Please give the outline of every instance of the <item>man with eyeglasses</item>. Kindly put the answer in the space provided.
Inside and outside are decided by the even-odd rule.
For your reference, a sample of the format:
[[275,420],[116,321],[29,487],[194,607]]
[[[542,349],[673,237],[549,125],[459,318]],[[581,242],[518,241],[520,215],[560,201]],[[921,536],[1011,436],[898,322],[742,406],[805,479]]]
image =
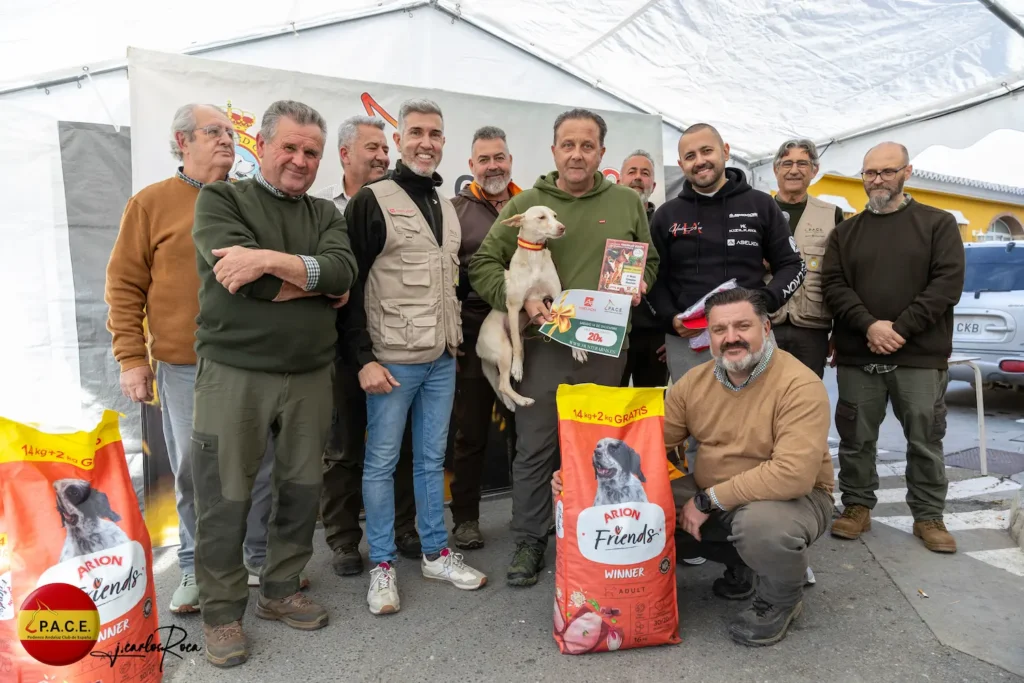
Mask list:
[[794,356],[819,376],[823,377],[826,360],[829,355],[829,335],[833,318],[824,303],[821,286],[821,269],[829,234],[843,219],[841,208],[808,195],[808,189],[819,168],[819,158],[815,144],[809,139],[789,139],[780,146],[774,158],[773,166],[779,188],[775,200],[789,224],[789,228],[806,265],[807,273],[804,282],[786,303],[771,316],[772,327],[777,345]]
[[906,147],[889,141],[872,148],[864,158],[862,177],[868,200],[866,210],[838,226],[829,237],[822,275],[825,301],[833,313],[839,397],[834,420],[840,437],[838,482],[845,511],[831,526],[832,536],[854,540],[870,527],[870,513],[877,501],[876,441],[889,399],[907,437],[907,502],[914,519],[913,532],[931,551],[955,553],[957,544],[942,522],[947,486],[942,442],[946,429],[945,393],[948,380],[947,361],[952,352],[953,310],[962,293],[966,257],[956,221],[948,212],[919,203],[902,190],[912,171]]
[[[179,530],[178,558],[181,580],[171,599],[170,610],[176,613],[199,612],[199,590],[196,584],[194,554],[196,519],[191,462],[194,382],[196,371],[195,337],[199,282],[192,232],[194,208],[201,187],[226,178],[235,158],[235,132],[224,111],[213,105],[186,104],[176,111],[171,127],[170,152],[180,165],[173,176],[144,188],[128,200],[106,271],[105,299],[109,307],[107,326],[112,335],[113,353],[121,368],[120,383],[122,393],[133,402],[151,402],[154,398],[154,373],[150,361],[157,361],[156,380],[165,444],[174,481]],[[266,549],[267,523],[271,506],[270,475],[273,453],[268,445],[253,490],[253,504],[248,517],[244,553],[247,565],[261,565]],[[148,341],[143,324],[144,318],[148,325]]]

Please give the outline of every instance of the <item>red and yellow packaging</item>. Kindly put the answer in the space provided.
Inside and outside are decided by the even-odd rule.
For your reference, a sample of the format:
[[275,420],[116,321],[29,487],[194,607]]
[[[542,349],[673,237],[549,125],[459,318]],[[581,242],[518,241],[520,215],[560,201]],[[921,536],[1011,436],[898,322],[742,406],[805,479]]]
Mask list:
[[[145,683],[162,680],[160,641],[150,539],[142,517],[127,466],[115,411],[106,411],[98,425],[89,432],[49,433],[0,417],[0,681],[16,683],[36,683],[45,679],[72,683]],[[48,584],[67,584],[81,589],[99,612],[97,640],[90,653],[65,666],[48,665],[31,656],[21,643],[37,620],[19,614],[30,595],[35,609],[42,609],[33,592]],[[119,649],[133,656],[109,657]],[[58,607],[50,606],[52,615],[63,614]],[[78,605],[74,614],[84,613]]]
[[556,394],[563,489],[555,501],[556,545],[557,550],[554,610],[554,638],[563,654],[580,654],[679,643],[675,569],[675,511],[664,444],[664,389],[615,388],[589,384],[572,386],[560,385]]

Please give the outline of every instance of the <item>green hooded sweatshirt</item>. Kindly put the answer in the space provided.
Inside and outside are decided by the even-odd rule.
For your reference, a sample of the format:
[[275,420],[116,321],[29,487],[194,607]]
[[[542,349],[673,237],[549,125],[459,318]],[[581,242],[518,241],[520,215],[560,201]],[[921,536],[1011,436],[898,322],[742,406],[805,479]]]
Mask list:
[[564,235],[547,243],[563,289],[582,289],[597,290],[605,251],[606,240],[613,239],[647,243],[648,252],[644,278],[649,292],[658,270],[659,256],[652,242],[645,209],[638,194],[630,188],[612,183],[599,172],[595,173],[595,186],[582,196],[576,197],[556,187],[558,172],[554,171],[537,179],[533,187],[512,197],[504,207],[480,247],[469,262],[469,277],[473,290],[495,310],[506,311],[506,298],[504,274],[517,247],[518,229],[504,225],[500,222],[539,204],[551,208],[566,228]]

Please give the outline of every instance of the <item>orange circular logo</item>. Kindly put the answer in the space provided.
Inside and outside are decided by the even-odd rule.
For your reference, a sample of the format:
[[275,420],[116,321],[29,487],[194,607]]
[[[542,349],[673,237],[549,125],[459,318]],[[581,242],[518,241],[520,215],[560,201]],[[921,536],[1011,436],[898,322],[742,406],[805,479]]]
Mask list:
[[87,656],[97,641],[100,628],[100,620],[96,604],[83,590],[70,584],[54,583],[39,587],[28,596],[22,604],[18,617],[19,637],[26,652],[39,662],[53,666],[65,666],[76,662]]

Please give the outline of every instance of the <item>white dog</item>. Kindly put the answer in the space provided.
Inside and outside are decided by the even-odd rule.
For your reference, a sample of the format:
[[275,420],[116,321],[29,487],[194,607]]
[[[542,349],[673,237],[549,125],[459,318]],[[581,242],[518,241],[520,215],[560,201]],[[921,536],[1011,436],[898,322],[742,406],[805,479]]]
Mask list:
[[[502,224],[519,228],[518,246],[505,273],[506,289],[506,314],[493,309],[482,324],[476,347],[483,371],[496,393],[511,412],[517,406],[531,406],[535,399],[522,396],[512,388],[510,379],[521,381],[523,373],[523,347],[521,333],[523,327],[529,322],[523,309],[527,301],[552,301],[561,293],[561,284],[549,252],[545,247],[547,240],[562,237],[566,227],[558,221],[555,212],[544,206],[533,206],[525,212],[504,220]],[[573,357],[581,363],[587,360],[586,351],[573,349]]]

